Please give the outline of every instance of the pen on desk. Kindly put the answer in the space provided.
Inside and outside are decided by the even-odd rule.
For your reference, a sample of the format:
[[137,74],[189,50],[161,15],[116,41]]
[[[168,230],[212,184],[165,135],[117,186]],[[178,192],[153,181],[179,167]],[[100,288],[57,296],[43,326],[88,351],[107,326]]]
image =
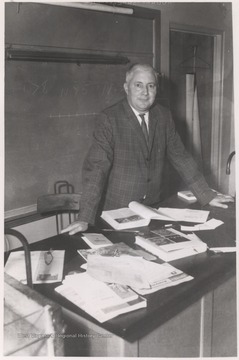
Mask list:
[[140,233],[140,231],[138,230],[123,230],[109,229],[102,229],[103,232],[119,232],[134,233]]

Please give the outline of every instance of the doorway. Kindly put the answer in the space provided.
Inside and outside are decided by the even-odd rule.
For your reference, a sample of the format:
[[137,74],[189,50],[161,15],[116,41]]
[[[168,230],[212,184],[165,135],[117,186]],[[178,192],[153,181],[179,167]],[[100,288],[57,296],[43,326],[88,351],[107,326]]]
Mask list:
[[195,79],[195,84],[197,91],[197,99],[199,126],[201,145],[201,155],[202,161],[199,165],[207,181],[211,187],[217,187],[218,183],[219,175],[218,171],[220,158],[220,140],[221,136],[220,132],[221,114],[222,72],[221,73],[222,63],[222,35],[218,34],[191,28],[184,29],[182,26],[175,26],[170,29],[170,90],[171,108],[177,129],[186,147],[190,152],[189,143],[188,124],[186,120],[187,114],[187,77],[193,75]]

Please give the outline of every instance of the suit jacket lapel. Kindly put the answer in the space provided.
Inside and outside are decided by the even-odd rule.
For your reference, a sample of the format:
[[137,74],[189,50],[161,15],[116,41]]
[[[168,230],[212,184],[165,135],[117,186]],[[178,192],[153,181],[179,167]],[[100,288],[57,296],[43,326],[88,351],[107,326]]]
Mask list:
[[149,112],[149,152],[151,151],[153,144],[156,131],[156,128],[159,122],[158,116],[158,112],[157,112],[155,107],[153,107]]

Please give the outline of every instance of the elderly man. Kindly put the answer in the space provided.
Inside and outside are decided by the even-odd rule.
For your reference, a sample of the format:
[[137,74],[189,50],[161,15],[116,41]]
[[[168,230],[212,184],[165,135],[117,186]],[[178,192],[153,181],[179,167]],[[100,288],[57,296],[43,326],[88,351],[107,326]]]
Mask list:
[[160,201],[164,163],[166,155],[170,161],[202,205],[210,204],[211,206],[228,207],[224,202],[233,201],[232,197],[225,195],[218,195],[210,189],[191,156],[186,151],[175,129],[170,113],[166,108],[154,103],[157,90],[157,73],[150,65],[136,64],[127,72],[124,87],[127,98],[102,112],[98,119],[93,137],[93,143],[83,165],[83,192],[78,220],[73,223],[62,231],[71,234],[81,231],[85,231],[89,224],[94,224],[96,215],[103,210],[107,210],[125,207],[133,200],[149,205]]

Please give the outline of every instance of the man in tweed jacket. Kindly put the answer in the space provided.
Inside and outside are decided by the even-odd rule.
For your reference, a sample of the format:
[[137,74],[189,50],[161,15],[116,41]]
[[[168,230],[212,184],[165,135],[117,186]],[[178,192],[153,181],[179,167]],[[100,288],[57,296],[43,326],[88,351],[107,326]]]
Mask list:
[[[138,201],[146,205],[151,205],[160,201],[164,162],[166,155],[187,185],[193,192],[202,205],[209,204],[213,206],[228,207],[222,202],[233,201],[232,197],[225,195],[218,195],[210,189],[191,156],[187,153],[175,128],[170,112],[166,108],[154,103],[157,90],[157,74],[151,66],[136,64],[127,73],[124,88],[128,98],[103,111],[97,121],[93,137],[93,143],[83,165],[83,192],[80,211],[78,220],[62,231],[73,234],[79,231],[85,231],[89,224],[94,224],[96,215],[103,209],[107,210],[125,207],[132,201]],[[143,113],[148,133],[148,143],[141,127]]]

